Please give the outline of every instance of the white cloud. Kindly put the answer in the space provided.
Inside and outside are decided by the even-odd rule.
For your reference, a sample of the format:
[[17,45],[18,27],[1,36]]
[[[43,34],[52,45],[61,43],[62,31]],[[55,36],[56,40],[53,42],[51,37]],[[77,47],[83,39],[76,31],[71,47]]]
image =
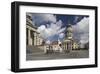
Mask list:
[[73,27],[74,38],[80,40],[81,43],[87,43],[89,40],[89,18],[85,17],[83,19],[75,25]]
[[59,36],[59,38],[64,38],[65,34],[64,33],[60,33]]
[[56,21],[56,16],[52,14],[48,14],[38,13],[39,14],[36,13],[32,14],[33,15],[32,20],[33,18],[33,22],[36,22],[34,23],[39,25],[44,22],[48,22],[55,23]]
[[75,25],[74,24],[73,28],[76,33],[77,30],[78,33],[83,32],[89,32],[89,18],[84,17],[82,20]]
[[40,25],[42,26],[38,27],[38,30],[37,30],[40,34],[42,38],[46,39],[55,35],[59,35],[61,33],[65,30],[65,28],[61,28],[62,24],[62,21],[60,19],[59,21],[54,24],[55,23],[51,23],[50,25],[51,26],[47,28],[45,25]]
[[79,16],[77,16],[74,18],[74,22],[77,22],[79,18]]
[[[66,28],[61,28],[63,24],[61,20],[57,21],[56,15],[52,14],[47,14],[37,13],[39,14],[35,13],[33,14],[32,15],[32,19],[34,23],[35,23],[38,28],[37,30],[40,34],[40,35],[43,39],[48,40],[53,38],[54,40],[53,36],[58,35],[59,37],[59,34],[63,32],[65,29]],[[48,24],[46,24],[47,22]],[[43,24],[43,22],[44,22],[44,23]],[[51,24],[49,24],[49,23],[50,23]]]
[[80,42],[83,43],[87,43],[89,40],[89,34],[87,33],[85,34],[83,34],[80,38]]

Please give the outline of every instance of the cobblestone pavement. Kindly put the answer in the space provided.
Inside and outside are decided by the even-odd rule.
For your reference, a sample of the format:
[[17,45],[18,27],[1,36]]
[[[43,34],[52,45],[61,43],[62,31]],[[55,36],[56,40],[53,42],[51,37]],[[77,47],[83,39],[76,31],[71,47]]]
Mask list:
[[88,58],[89,56],[89,51],[87,50],[74,50],[69,53],[52,53],[46,54],[42,52],[38,52],[40,53],[36,52],[31,54],[27,54],[26,56],[26,60],[45,60],[58,59],[70,59],[75,58],[73,59],[78,58]]

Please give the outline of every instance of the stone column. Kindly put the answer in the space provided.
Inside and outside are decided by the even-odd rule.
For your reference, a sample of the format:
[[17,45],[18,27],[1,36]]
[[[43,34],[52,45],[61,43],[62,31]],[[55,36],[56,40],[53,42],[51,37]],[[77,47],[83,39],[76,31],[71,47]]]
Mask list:
[[28,45],[32,45],[31,34],[30,33],[30,29],[28,29]]
[[34,45],[38,45],[37,44],[36,32],[34,32]]
[[31,45],[29,44],[30,38],[30,30],[28,28],[28,45]]

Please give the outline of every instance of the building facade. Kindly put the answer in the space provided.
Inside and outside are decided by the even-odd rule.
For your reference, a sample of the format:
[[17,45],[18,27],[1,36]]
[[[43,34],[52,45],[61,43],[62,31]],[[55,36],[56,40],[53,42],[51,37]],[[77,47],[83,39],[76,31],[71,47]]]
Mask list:
[[33,26],[34,24],[32,22],[32,14],[28,14],[30,13],[26,14],[26,44],[30,46],[35,45],[33,46],[41,45],[43,40],[40,36],[40,34],[41,33],[37,32],[37,27]]
[[73,25],[69,24],[66,29],[65,39],[62,41],[62,47],[65,52],[70,52],[72,50],[73,44],[73,35],[72,30],[73,32],[72,26]]
[[72,45],[73,49],[72,47],[73,50],[78,50],[80,46],[78,42],[74,41]]
[[47,44],[43,45],[43,49],[45,53],[52,52],[62,52],[63,50],[61,46],[59,41],[55,41],[50,44]]

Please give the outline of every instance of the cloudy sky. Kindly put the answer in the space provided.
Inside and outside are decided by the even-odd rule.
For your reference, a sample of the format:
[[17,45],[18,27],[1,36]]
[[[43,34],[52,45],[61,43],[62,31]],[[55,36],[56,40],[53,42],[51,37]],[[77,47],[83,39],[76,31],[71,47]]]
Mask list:
[[88,42],[89,38],[89,17],[84,15],[69,15],[65,14],[67,15],[57,14],[52,14],[36,13],[31,13],[32,15],[33,25],[38,27],[37,31],[40,32],[41,37],[48,43],[50,43],[54,41],[57,41],[59,38],[59,40],[63,40],[65,36],[65,31],[66,27],[68,24],[72,24],[73,30],[73,38],[78,41],[82,43],[84,43]]

